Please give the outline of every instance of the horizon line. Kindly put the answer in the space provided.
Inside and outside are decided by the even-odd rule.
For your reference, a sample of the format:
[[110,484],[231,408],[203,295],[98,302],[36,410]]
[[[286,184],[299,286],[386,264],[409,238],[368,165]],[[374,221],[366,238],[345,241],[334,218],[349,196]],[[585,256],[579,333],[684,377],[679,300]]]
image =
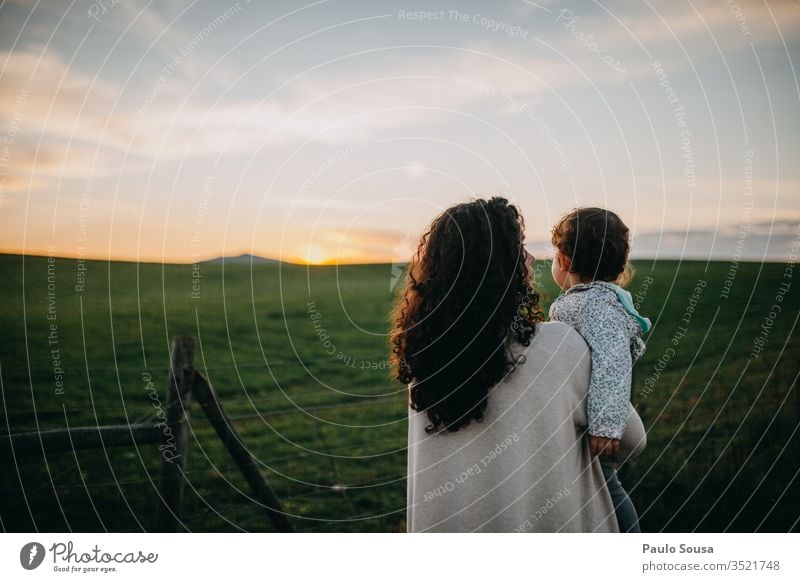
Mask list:
[[[246,256],[255,259],[251,263],[262,261],[276,265],[284,264],[292,266],[309,267],[363,266],[374,265],[406,265],[409,261],[398,262],[389,260],[371,261],[326,261],[319,263],[315,263],[285,260],[247,253],[242,253],[237,255],[219,256],[204,259],[197,261],[176,261],[152,259],[114,258],[42,254],[34,253],[9,252],[0,250],[0,256],[62,259],[78,261],[108,262],[184,266],[189,266],[215,262],[223,263],[227,261],[233,263],[235,259],[241,259]],[[742,263],[781,263],[786,261],[786,257],[772,257],[774,256],[728,258],[713,257],[666,255],[658,256],[644,255],[630,257],[630,261],[658,261]],[[544,257],[536,261],[543,261],[552,260],[552,257]],[[246,264],[246,259],[239,264]]]

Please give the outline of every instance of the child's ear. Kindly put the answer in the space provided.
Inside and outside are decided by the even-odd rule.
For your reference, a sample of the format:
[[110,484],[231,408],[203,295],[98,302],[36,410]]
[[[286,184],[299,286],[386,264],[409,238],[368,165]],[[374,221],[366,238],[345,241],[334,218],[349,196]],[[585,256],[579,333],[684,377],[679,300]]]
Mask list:
[[570,272],[571,266],[571,262],[569,258],[559,251],[556,254],[556,259],[561,270],[566,272]]

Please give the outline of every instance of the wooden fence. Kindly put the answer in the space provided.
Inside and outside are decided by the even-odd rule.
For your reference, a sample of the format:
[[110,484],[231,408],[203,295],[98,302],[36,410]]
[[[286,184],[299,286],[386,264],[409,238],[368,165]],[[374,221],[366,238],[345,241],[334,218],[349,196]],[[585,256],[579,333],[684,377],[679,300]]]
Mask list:
[[167,384],[166,405],[166,422],[158,424],[147,423],[109,426],[81,427],[12,434],[0,436],[0,457],[11,457],[16,463],[18,458],[43,453],[48,454],[90,449],[158,444],[162,454],[159,489],[160,502],[157,527],[158,531],[177,531],[181,524],[184,485],[186,481],[185,466],[188,448],[188,425],[190,418],[192,401],[196,400],[259,501],[274,529],[281,532],[290,532],[292,528],[276,496],[260,471],[254,458],[235,429],[212,385],[194,366],[194,337],[180,336],[173,338],[171,348],[171,367]]

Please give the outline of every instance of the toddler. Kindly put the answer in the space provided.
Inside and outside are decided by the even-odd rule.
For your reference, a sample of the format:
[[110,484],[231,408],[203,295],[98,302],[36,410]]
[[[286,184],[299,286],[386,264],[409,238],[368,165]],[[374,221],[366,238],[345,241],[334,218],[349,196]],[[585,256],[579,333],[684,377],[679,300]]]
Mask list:
[[629,273],[628,256],[629,252],[628,229],[614,212],[598,208],[579,208],[564,216],[552,230],[552,242],[556,250],[551,274],[563,292],[550,307],[550,319],[568,324],[579,332],[588,344],[591,354],[591,378],[587,401],[588,430],[591,453],[598,455],[622,532],[639,532],[638,517],[632,503],[617,477],[612,455],[616,452],[627,421],[633,365],[646,349],[641,335],[650,329],[651,323],[634,309],[630,293],[615,283],[625,283]]

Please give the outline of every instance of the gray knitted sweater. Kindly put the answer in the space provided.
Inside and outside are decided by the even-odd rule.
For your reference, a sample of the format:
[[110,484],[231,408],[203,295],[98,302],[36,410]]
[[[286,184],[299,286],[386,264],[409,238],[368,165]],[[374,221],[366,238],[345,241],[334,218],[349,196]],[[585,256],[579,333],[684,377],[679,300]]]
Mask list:
[[[455,432],[426,433],[425,428],[429,423],[426,413],[409,410],[407,494],[407,531],[415,532],[617,532],[618,528],[612,501],[597,457],[592,457],[585,434],[587,424],[586,399],[590,376],[589,349],[575,330],[561,323],[538,324],[530,347],[512,344],[510,351],[526,357],[508,377],[490,389],[483,422],[473,422]],[[646,443],[644,428],[635,410],[630,406],[626,430],[615,460],[620,462],[640,451]]]

